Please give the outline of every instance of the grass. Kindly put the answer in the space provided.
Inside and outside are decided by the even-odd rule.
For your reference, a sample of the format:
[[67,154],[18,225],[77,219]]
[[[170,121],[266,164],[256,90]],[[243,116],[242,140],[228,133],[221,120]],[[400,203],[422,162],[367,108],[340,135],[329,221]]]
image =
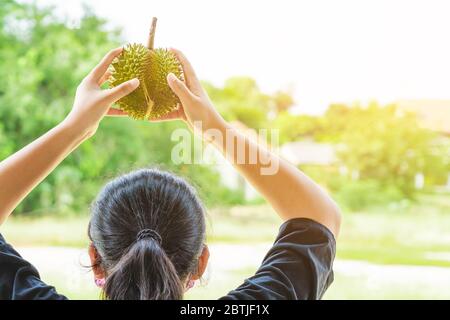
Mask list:
[[[341,233],[338,242],[338,258],[360,260],[381,264],[400,264],[450,267],[450,215],[450,197],[443,195],[424,195],[415,203],[406,207],[374,208],[364,212],[344,213]],[[216,243],[249,244],[254,243],[273,242],[281,222],[268,206],[253,206],[210,210],[208,217],[208,243]],[[33,219],[16,217],[9,220],[0,230],[9,241],[16,246],[51,246],[86,247],[88,243],[86,232],[88,217],[72,217],[67,219],[48,217]]]
[[[208,242],[245,243],[256,243],[273,241],[276,236],[279,227],[282,222],[271,209],[265,206],[256,206],[254,207],[237,207],[225,209],[218,208],[210,211],[207,218]],[[87,229],[89,217],[73,217],[66,218],[45,216],[38,218],[13,217],[9,219],[7,223],[0,227],[0,231],[5,237],[10,242],[16,246],[54,246],[77,247],[84,247],[88,246]]]
[[87,231],[88,217],[72,217],[66,218],[46,216],[37,219],[33,218],[16,217],[10,218],[4,225],[0,227],[0,231],[7,240],[15,246],[53,246],[76,247],[87,247],[88,243]]
[[[391,207],[375,209],[365,212],[358,212],[345,215],[341,232],[342,236],[339,240],[338,256],[343,259],[365,260],[376,263],[387,264],[398,264],[415,265],[450,266],[450,259],[445,257],[450,253],[450,197],[445,195],[422,195],[415,204],[404,207]],[[439,256],[444,257],[440,260]]]
[[414,281],[407,283],[402,283],[401,285],[389,283],[375,283],[366,277],[360,276],[350,276],[337,273],[333,283],[324,295],[324,299],[329,300],[377,300],[381,299],[386,300],[448,300],[450,296],[449,283],[434,284],[418,283]]

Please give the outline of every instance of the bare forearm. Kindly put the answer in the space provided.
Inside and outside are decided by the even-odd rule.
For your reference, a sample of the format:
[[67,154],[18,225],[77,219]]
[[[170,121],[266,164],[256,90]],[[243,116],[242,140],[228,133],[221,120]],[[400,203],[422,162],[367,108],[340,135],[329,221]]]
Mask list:
[[0,225],[4,222],[8,216],[29,193],[73,150],[86,139],[94,134],[104,116],[110,113],[112,104],[135,90],[139,85],[139,79],[129,80],[111,89],[102,90],[101,86],[109,78],[108,69],[113,60],[122,52],[123,48],[116,48],[105,55],[101,61],[81,82],[77,89],[73,107],[66,119],[57,126],[24,148],[0,163]]
[[74,149],[84,140],[84,136],[78,131],[67,121],[60,124],[33,142],[0,163],[0,224],[4,222],[9,215],[28,194]]
[[183,70],[186,82],[180,80],[173,74],[168,75],[168,84],[181,101],[183,115],[181,119],[185,120],[193,130],[199,131],[206,140],[213,143],[249,182],[254,186],[273,207],[284,220],[301,217],[313,219],[329,228],[334,234],[338,234],[340,222],[339,210],[333,201],[319,186],[293,166],[272,153],[254,143],[228,125],[217,112],[195,74],[192,66],[184,55],[179,50],[172,50],[183,65]]
[[[217,127],[224,139],[223,141],[214,140],[214,144],[246,179],[252,184],[274,208],[283,220],[301,217],[312,219],[326,226],[337,236],[340,224],[340,215],[338,207],[328,194],[318,185],[294,166],[252,141],[224,122],[220,122]],[[245,152],[245,156],[239,153]]]

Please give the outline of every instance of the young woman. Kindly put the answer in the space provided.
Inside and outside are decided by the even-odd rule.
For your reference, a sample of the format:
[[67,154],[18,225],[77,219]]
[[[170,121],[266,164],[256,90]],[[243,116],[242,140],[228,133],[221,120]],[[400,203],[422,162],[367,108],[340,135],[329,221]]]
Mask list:
[[[127,174],[108,183],[94,201],[88,231],[91,243],[89,249],[95,283],[102,288],[104,299],[181,299],[183,295],[202,275],[208,263],[209,252],[205,242],[205,216],[204,209],[193,188],[182,179],[169,173],[151,169],[144,169]],[[166,116],[163,120],[180,119],[214,145],[234,164],[237,169],[264,197],[284,221],[274,245],[266,255],[259,270],[239,287],[221,299],[320,299],[333,279],[332,265],[335,254],[335,242],[340,226],[340,213],[332,199],[316,184],[295,167],[253,143],[227,124],[216,111],[199,82],[190,63],[181,52],[174,50],[182,64],[186,81],[182,82],[172,75],[168,75],[168,84],[182,102],[178,110]],[[120,47],[107,54],[78,87],[72,111],[60,124],[24,148],[0,163],[0,223],[3,223],[20,202],[67,156],[84,141],[94,135],[104,115],[125,115],[121,111],[111,108],[111,104],[139,87],[137,78],[111,90],[101,90],[100,86],[109,76],[107,69],[114,58],[122,52]],[[52,288],[41,281],[37,270],[20,256],[0,235],[0,299],[66,299]],[[262,162],[237,161],[239,156],[235,149],[238,144],[245,146],[245,151],[263,154],[265,159],[278,163],[278,170],[268,175],[260,174],[264,166]],[[219,134],[225,139],[214,139]]]

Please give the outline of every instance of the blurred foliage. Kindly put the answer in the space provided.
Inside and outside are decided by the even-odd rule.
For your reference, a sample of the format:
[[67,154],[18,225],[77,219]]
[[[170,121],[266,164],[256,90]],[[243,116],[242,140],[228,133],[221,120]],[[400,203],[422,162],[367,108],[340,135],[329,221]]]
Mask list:
[[277,113],[282,113],[288,111],[295,103],[295,102],[291,94],[286,92],[281,91],[277,91],[274,96],[273,99]]
[[377,180],[361,180],[357,181],[346,181],[338,190],[335,195],[336,201],[347,209],[352,211],[361,210],[372,206],[382,206],[388,203],[397,203],[404,200],[404,197],[401,191],[394,185],[383,186]]
[[[105,53],[122,42],[120,32],[106,27],[106,21],[94,15],[87,7],[78,25],[72,26],[53,15],[51,8],[43,8],[30,4],[20,4],[11,0],[0,0],[0,120],[0,155],[2,159],[29,143],[62,120],[71,108],[76,87],[81,80]],[[102,123],[96,136],[86,142],[69,157],[42,183],[26,198],[16,211],[20,213],[53,212],[78,212],[86,209],[106,179],[138,167],[156,165],[183,175],[195,185],[208,204],[219,202],[223,204],[241,203],[243,199],[241,193],[228,190],[221,184],[219,174],[212,168],[200,165],[192,166],[176,166],[170,161],[171,147],[177,142],[170,140],[173,130],[184,126],[181,122],[150,124],[127,119],[107,118]]]
[[307,138],[314,138],[322,128],[322,124],[321,126],[322,119],[319,117],[308,115],[294,115],[287,112],[281,112],[277,117],[272,124],[272,128],[279,130],[280,134],[280,142],[281,144],[289,142],[301,140]]
[[[280,91],[270,94],[263,93],[254,79],[247,77],[232,77],[219,87],[205,82],[205,88],[221,114],[229,121],[239,121],[253,129],[269,128],[278,129],[281,144],[306,139],[335,145],[339,162],[329,167],[306,168],[306,172],[333,192],[341,203],[352,210],[398,200],[403,197],[415,198],[414,180],[416,173],[424,173],[426,186],[445,185],[450,169],[450,138],[421,128],[414,115],[400,112],[395,106],[382,106],[372,103],[367,107],[356,105],[332,105],[323,116],[296,115],[289,112],[295,101],[288,92]],[[109,27],[106,21],[98,17],[87,8],[81,20],[74,25],[54,16],[51,9],[9,0],[0,0],[0,159],[19,149],[61,121],[70,110],[76,87],[85,74],[95,65],[104,53],[122,43],[120,31]],[[178,142],[170,140],[173,130],[184,127],[181,122],[150,124],[128,119],[108,118],[103,121],[96,136],[86,142],[61,164],[18,208],[18,213],[35,213],[38,209],[47,212],[79,212],[84,210],[106,180],[116,175],[139,167],[156,165],[187,177],[197,187],[207,204],[230,205],[247,203],[243,190],[231,190],[222,185],[220,174],[210,165],[175,165],[171,160],[171,149]]]
[[267,128],[271,120],[279,113],[283,113],[295,103],[293,99],[287,92],[279,91],[272,95],[265,94],[259,88],[255,80],[248,77],[234,77],[227,80],[223,87],[219,88],[207,82],[203,84],[210,97],[214,102],[216,107],[226,120],[231,121],[239,121],[251,128],[258,129]]
[[214,102],[216,107],[226,120],[231,121],[237,120],[252,128],[263,128],[267,123],[267,115],[269,111],[269,106],[270,98],[266,95],[261,93],[256,83],[253,79],[244,77],[237,77],[227,80],[223,88],[217,88],[211,84],[205,83],[205,88],[211,98]]
[[368,106],[335,104],[330,106],[324,116],[296,115],[281,112],[271,126],[280,130],[281,143],[306,139],[334,145],[337,154],[338,162],[332,165],[341,170],[330,172],[329,168],[316,168],[308,173],[325,185],[341,199],[342,204],[354,209],[359,209],[364,206],[380,204],[384,199],[385,204],[403,197],[411,199],[416,195],[415,180],[416,174],[423,174],[425,178],[425,187],[446,184],[450,170],[450,137],[420,127],[416,114],[403,112],[394,105],[381,106],[372,101]]
[[377,181],[383,189],[395,187],[406,197],[411,198],[415,191],[415,175],[421,173],[428,179],[435,180],[436,176],[445,177],[450,170],[448,154],[439,141],[439,135],[426,129],[420,127],[415,114],[400,111],[395,105],[381,106],[376,103],[371,103],[368,107],[355,106],[351,107],[340,105],[331,106],[325,115],[324,128],[321,134],[321,139],[327,141],[335,141],[342,146],[338,150],[338,156],[342,164],[347,168],[351,175],[356,174],[358,180],[369,180]]
[[[450,137],[420,127],[416,114],[401,111],[394,105],[382,106],[373,101],[368,106],[354,105],[331,105],[323,116],[297,115],[289,112],[289,108],[276,108],[275,117],[259,120],[254,114],[248,121],[237,112],[228,110],[228,119],[237,119],[254,128],[258,128],[266,125],[280,132],[280,144],[304,140],[310,140],[334,145],[338,161],[330,167],[301,167],[330,190],[342,206],[350,210],[357,210],[367,207],[403,201],[405,199],[414,199],[418,191],[415,186],[416,175],[423,174],[425,178],[425,188],[447,184],[450,168]],[[226,91],[216,88],[212,92],[213,99],[219,99],[225,109],[229,106]],[[241,87],[255,93],[256,83],[247,79],[247,84]],[[272,110],[274,97],[268,98],[265,110]],[[239,98],[233,99],[236,109],[239,104]],[[240,99],[246,100],[245,95],[241,93]],[[259,110],[255,104],[253,110]],[[221,111],[226,114],[226,110]]]

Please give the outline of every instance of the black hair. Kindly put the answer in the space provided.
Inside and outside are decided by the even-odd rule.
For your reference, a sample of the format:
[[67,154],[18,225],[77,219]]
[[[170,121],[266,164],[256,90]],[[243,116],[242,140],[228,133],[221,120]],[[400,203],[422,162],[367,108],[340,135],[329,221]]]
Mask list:
[[97,264],[102,267],[106,274],[106,282],[102,292],[105,298],[113,300],[160,300],[181,299],[184,292],[184,283],[189,275],[197,272],[198,259],[202,252],[205,239],[205,216],[203,207],[193,188],[182,179],[170,173],[152,169],[142,169],[119,177],[108,183],[99,194],[92,206],[92,215],[88,232],[93,245],[97,251],[98,259]]

